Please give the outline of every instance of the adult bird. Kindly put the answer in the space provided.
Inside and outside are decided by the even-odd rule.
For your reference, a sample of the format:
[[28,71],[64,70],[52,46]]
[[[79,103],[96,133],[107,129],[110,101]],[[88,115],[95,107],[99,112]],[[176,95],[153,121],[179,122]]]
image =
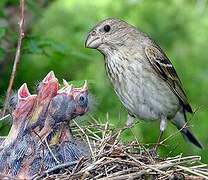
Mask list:
[[180,129],[185,138],[198,147],[202,149],[202,146],[194,136],[186,125],[186,112],[194,113],[188,101],[180,80],[172,64],[166,55],[158,45],[146,34],[137,29],[133,26],[122,20],[114,18],[109,18],[98,23],[88,34],[85,44],[86,47],[96,49],[104,55],[107,74],[112,84],[117,95],[129,113],[127,123],[128,125],[132,124],[134,118],[137,117],[144,120],[160,120],[160,135],[157,141],[159,141],[166,127],[167,120],[169,120],[179,129]]

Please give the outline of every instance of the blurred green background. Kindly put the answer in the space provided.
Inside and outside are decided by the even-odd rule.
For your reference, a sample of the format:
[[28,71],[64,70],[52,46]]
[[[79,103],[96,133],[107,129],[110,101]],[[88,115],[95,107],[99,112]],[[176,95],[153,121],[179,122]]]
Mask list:
[[[208,4],[206,0],[174,0],[170,1],[158,0],[101,0],[97,1],[91,0],[26,0],[26,36],[23,43],[21,61],[17,72],[17,76],[15,80],[14,89],[18,89],[25,81],[33,92],[35,86],[50,70],[54,70],[55,73],[60,80],[64,78],[68,80],[89,80],[91,93],[95,98],[94,107],[90,113],[96,118],[104,122],[106,121],[106,114],[108,114],[109,121],[117,127],[123,127],[126,120],[127,114],[113,91],[105,73],[103,57],[98,51],[84,48],[84,44],[85,38],[89,30],[99,21],[109,17],[118,17],[136,26],[151,36],[164,50],[174,65],[182,81],[192,106],[196,113],[192,116],[188,116],[190,121],[189,123],[192,129],[205,148],[201,151],[185,141],[179,133],[166,141],[164,146],[160,148],[160,154],[165,157],[181,154],[188,155],[201,155],[204,162],[208,162],[208,108],[207,104],[208,72]],[[14,57],[17,40],[18,0],[0,0],[0,7],[0,96],[1,105],[2,105],[7,87]],[[126,131],[122,137],[124,141],[129,141],[136,138],[143,143],[155,143],[159,132],[159,123],[141,122],[134,127]],[[163,138],[166,138],[176,132],[176,128],[169,123],[168,127]],[[1,134],[5,134],[6,128],[2,122],[1,127]]]

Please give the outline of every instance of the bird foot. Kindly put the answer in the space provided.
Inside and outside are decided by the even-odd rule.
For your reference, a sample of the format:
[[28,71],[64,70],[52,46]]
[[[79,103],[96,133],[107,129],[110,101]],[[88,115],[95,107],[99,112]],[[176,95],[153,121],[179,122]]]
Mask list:
[[129,128],[131,128],[133,125],[134,121],[134,117],[133,117],[129,115],[128,115],[126,123],[126,127]]

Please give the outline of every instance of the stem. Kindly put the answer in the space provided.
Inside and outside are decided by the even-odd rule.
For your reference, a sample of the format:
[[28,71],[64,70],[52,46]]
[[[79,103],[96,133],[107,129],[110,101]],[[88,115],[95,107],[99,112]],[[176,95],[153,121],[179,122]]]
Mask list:
[[14,81],[16,74],[17,69],[20,59],[20,54],[22,42],[22,40],[24,37],[24,18],[25,4],[24,0],[20,0],[20,6],[19,4],[20,10],[20,17],[18,25],[19,23],[19,31],[18,42],[15,56],[12,72],[10,77],[9,84],[8,86],[5,100],[2,114],[2,118],[5,115],[9,98],[10,96]]

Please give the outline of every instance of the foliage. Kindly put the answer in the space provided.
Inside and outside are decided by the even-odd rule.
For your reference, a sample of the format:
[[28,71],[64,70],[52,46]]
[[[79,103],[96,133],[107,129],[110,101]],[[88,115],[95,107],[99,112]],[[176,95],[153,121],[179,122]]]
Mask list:
[[[99,21],[108,17],[118,17],[123,19],[136,26],[146,32],[158,42],[170,58],[172,62],[175,66],[186,90],[187,94],[194,109],[197,110],[193,117],[189,116],[191,126],[194,132],[204,145],[204,150],[199,150],[183,140],[181,135],[174,136],[164,143],[167,145],[160,148],[161,154],[165,156],[175,155],[182,152],[185,154],[195,154],[202,155],[203,160],[208,160],[207,147],[207,132],[208,126],[206,121],[208,116],[207,99],[208,78],[207,47],[208,37],[206,34],[208,30],[208,7],[206,1],[200,0],[180,0],[164,1],[160,0],[156,1],[152,0],[122,0],[118,1],[102,0],[98,1],[88,0],[87,2],[83,0],[58,0],[50,2],[47,6],[41,6],[39,1],[31,0],[27,0],[27,8],[29,12],[27,21],[29,26],[22,50],[22,56],[15,83],[14,89],[17,89],[22,83],[27,82],[30,88],[50,70],[54,70],[58,77],[63,77],[68,80],[81,80],[86,79],[90,81],[90,89],[92,94],[96,97],[97,105],[95,110],[91,113],[97,118],[105,121],[107,112],[109,116],[109,120],[116,126],[121,127],[125,124],[127,113],[118,100],[109,83],[104,68],[104,63],[102,55],[97,51],[84,48],[84,44],[85,38],[89,30],[93,26]],[[0,4],[1,15],[0,26],[0,92],[3,97],[7,87],[10,72],[15,50],[16,29],[11,26],[10,19],[7,11],[10,6],[15,7],[18,5],[17,1],[2,0]],[[140,142],[148,143],[155,143],[159,132],[159,123],[141,122],[130,130],[127,130],[123,136],[123,141],[130,141],[135,135]],[[176,129],[170,124],[163,137],[167,137],[176,132]],[[7,38],[14,46],[6,46],[5,42]],[[6,66],[1,65],[7,61]]]

